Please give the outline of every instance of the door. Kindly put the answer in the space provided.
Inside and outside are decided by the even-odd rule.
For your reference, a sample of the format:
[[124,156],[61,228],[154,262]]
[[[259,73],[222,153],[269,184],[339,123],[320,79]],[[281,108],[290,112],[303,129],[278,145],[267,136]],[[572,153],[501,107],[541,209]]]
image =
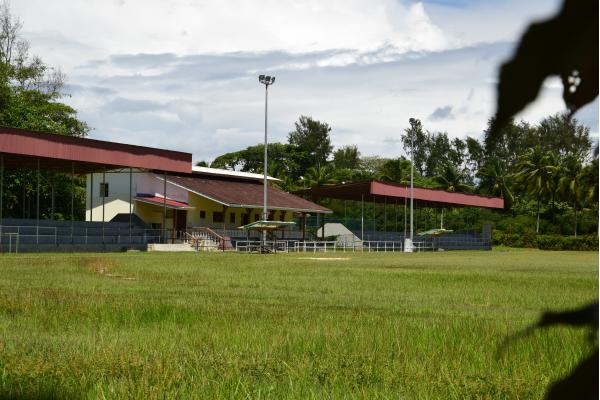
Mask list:
[[178,231],[185,231],[186,229],[187,217],[187,210],[175,210],[175,229]]

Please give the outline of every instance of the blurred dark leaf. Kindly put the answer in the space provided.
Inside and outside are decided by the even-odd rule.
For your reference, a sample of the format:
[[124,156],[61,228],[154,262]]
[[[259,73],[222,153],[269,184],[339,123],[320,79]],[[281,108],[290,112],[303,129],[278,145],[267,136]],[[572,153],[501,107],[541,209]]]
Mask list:
[[592,355],[578,364],[574,369],[569,376],[552,384],[546,396],[546,400],[580,399],[584,400],[588,399],[595,400],[599,398],[598,376],[599,372],[599,354],[597,349]]
[[560,76],[564,85],[563,98],[570,112],[573,113],[598,96],[598,43],[598,16],[599,4],[598,0],[565,0],[561,11],[554,17],[548,20],[532,24],[523,36],[514,57],[501,67],[498,88],[497,108],[490,134],[492,140],[496,137],[504,125],[517,113],[536,98],[545,79],[549,76]]
[[540,320],[536,325],[537,328],[541,328],[556,325],[583,326],[587,326],[594,329],[598,329],[599,315],[599,305],[597,301],[575,310],[560,312],[545,312]]

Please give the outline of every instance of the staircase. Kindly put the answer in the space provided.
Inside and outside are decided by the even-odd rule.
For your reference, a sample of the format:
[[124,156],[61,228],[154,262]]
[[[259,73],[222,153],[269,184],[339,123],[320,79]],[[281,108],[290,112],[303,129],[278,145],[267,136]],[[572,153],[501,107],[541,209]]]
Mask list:
[[184,236],[184,243],[186,243],[195,250],[200,251],[215,251],[220,250],[224,251],[233,249],[230,238],[226,236],[222,236],[211,229],[207,227],[195,227],[187,230]]

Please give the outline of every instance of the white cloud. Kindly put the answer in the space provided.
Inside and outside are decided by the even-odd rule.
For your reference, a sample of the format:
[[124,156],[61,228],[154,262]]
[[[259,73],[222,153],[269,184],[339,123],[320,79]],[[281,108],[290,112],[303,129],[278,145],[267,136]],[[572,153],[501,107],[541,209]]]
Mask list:
[[[327,122],[333,127],[332,138],[337,147],[355,143],[364,155],[396,156],[403,151],[398,140],[410,117],[421,118],[428,130],[447,131],[451,136],[480,135],[493,111],[495,82],[499,63],[511,53],[513,44],[530,18],[553,12],[559,1],[499,1],[414,2],[395,0],[310,0],[302,1],[262,0],[194,1],[122,0],[118,1],[20,0],[11,6],[24,22],[24,33],[31,42],[33,51],[51,65],[61,66],[67,72],[71,98],[66,98],[94,128],[91,137],[193,152],[195,160],[209,159],[262,141],[264,94],[255,77],[262,71],[277,75],[277,82],[270,90],[270,139],[283,142],[301,113]],[[544,116],[564,109],[554,81],[548,82],[539,100],[521,115],[535,123]],[[598,126],[597,107],[582,111],[582,122],[589,123],[597,136]],[[448,107],[452,118],[428,118],[436,109]]]

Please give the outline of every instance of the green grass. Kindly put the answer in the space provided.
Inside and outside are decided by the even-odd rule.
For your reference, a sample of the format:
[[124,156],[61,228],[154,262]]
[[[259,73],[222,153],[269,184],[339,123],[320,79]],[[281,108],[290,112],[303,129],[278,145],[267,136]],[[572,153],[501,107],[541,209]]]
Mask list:
[[315,254],[286,255],[184,254],[5,255],[0,257],[0,398],[174,398],[291,398],[440,399],[489,398],[541,398],[548,383],[567,373],[580,358],[592,350],[588,331],[561,327],[543,330],[511,344],[499,357],[495,354],[504,337],[534,322],[542,310],[573,308],[598,297],[598,253],[591,252],[510,251],[403,254],[376,254],[340,253],[315,256],[349,258],[345,260],[302,260]]

